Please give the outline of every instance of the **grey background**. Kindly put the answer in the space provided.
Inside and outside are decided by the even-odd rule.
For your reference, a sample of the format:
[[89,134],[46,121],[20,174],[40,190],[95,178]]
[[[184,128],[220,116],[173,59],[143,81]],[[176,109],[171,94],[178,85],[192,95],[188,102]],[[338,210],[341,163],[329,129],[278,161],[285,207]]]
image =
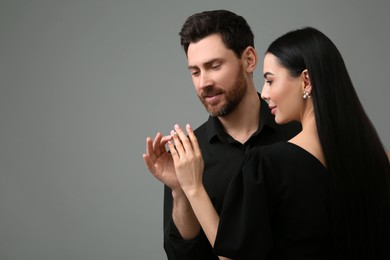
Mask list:
[[162,186],[147,172],[142,159],[146,136],[154,136],[157,130],[168,133],[175,123],[199,126],[208,116],[196,96],[186,65],[186,58],[179,44],[178,31],[187,17],[196,12],[213,9],[229,9],[245,17],[256,35],[255,42],[260,58],[255,80],[261,91],[262,53],[272,40],[289,30],[308,25],[316,27],[328,35],[340,49],[362,102],[379,133],[385,146],[390,150],[389,97],[388,76],[390,72],[389,2],[384,0],[368,1],[303,1],[261,1],[257,0],[235,1],[222,0],[202,1],[175,0],[109,1],[41,1],[0,0],[0,259],[40,259],[166,259],[162,247]]

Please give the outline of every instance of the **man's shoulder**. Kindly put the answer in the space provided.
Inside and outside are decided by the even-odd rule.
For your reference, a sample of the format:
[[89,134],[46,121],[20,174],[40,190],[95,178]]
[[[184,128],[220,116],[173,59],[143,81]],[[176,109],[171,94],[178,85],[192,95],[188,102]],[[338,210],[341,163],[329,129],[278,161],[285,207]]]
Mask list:
[[207,139],[207,135],[208,131],[207,132],[208,126],[208,121],[205,122],[194,130],[194,133],[198,140],[198,142],[202,142],[203,140]]
[[202,134],[206,132],[207,130],[207,122],[209,121],[207,121],[205,122],[194,130],[195,135],[198,136],[200,134]]
[[205,122],[194,130],[194,133],[198,141],[198,143],[202,150],[209,146],[211,138],[215,135],[215,133],[213,129],[213,126],[209,118],[209,120]]

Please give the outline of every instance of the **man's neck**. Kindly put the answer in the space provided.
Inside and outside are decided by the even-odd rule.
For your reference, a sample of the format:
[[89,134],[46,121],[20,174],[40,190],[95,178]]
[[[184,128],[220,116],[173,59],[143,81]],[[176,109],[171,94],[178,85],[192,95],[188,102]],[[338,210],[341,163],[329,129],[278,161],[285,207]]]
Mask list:
[[237,108],[228,115],[223,117],[218,117],[223,126],[226,132],[236,140],[243,144],[257,131],[259,125],[260,101],[259,96],[255,90],[245,97],[237,107]]

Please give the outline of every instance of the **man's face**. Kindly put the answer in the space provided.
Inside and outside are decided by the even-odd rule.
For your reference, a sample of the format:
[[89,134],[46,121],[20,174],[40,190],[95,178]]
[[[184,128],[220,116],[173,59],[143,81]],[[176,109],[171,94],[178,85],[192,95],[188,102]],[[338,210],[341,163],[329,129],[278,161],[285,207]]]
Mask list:
[[226,48],[221,38],[218,34],[213,34],[195,43],[190,44],[187,52],[188,62],[188,68],[191,73],[193,82],[199,98],[209,113],[213,116],[223,116],[227,115],[236,108],[246,94],[247,88],[247,81],[241,60],[237,57],[233,51]]

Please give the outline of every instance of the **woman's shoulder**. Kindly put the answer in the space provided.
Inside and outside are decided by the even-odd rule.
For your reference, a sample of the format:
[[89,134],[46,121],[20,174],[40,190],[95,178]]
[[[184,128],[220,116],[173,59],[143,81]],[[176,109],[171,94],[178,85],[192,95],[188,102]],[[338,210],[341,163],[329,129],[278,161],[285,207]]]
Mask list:
[[303,168],[307,168],[311,169],[316,168],[325,170],[325,168],[319,160],[310,153],[301,147],[295,144],[288,142],[281,141],[270,145],[253,148],[246,156],[244,160],[244,164],[260,164],[264,167],[268,169],[277,169],[284,170],[282,169]]
[[294,145],[288,142],[282,141],[269,145],[266,145],[253,148],[249,151],[246,157],[249,159],[256,159],[258,160],[263,159],[267,159],[278,158],[276,159],[289,158],[293,155],[301,155],[301,153],[300,149],[297,149],[296,145]]

